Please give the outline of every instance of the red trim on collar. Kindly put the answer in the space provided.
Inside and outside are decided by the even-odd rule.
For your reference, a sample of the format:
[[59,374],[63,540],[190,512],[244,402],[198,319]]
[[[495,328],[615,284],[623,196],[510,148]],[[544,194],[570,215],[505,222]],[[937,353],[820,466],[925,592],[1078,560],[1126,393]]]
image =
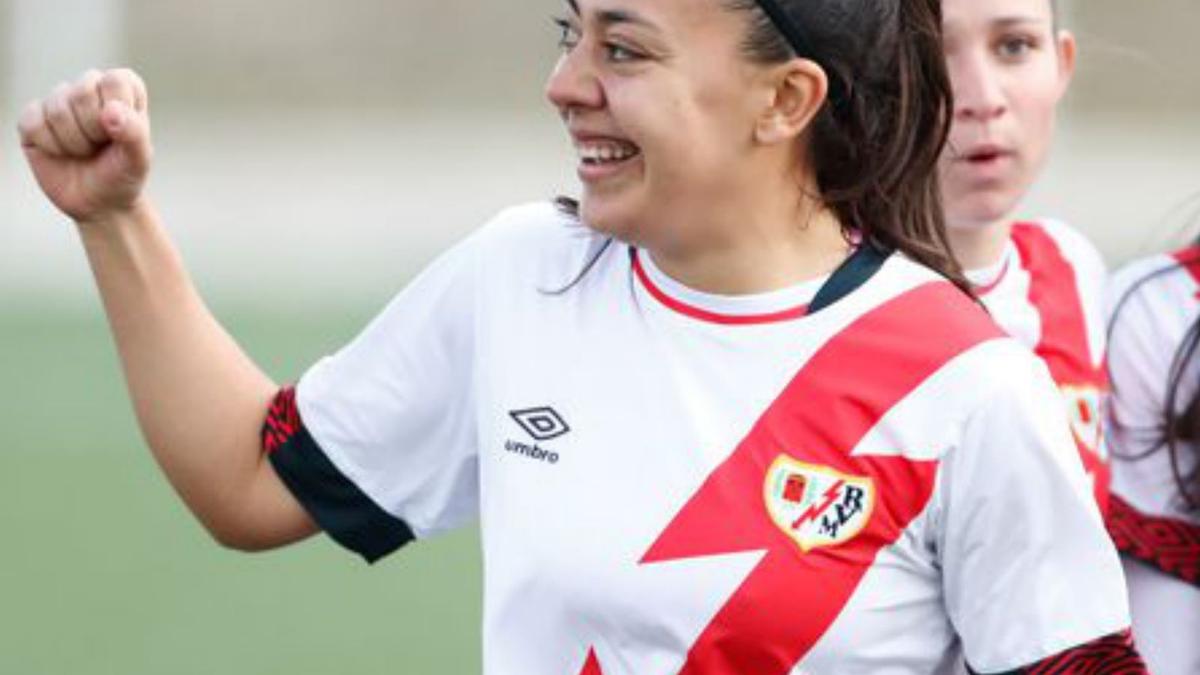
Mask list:
[[993,291],[1006,277],[1011,264],[1011,257],[1006,257],[1004,264],[996,278],[986,285],[978,286],[974,286],[974,291],[978,297],[984,296]]
[[649,293],[659,302],[673,311],[698,320],[725,325],[749,325],[770,323],[801,318],[807,315],[809,306],[806,304],[771,313],[737,315],[714,312],[688,304],[669,295],[655,284],[640,261],[637,249],[630,248],[630,256],[633,269],[638,279]]

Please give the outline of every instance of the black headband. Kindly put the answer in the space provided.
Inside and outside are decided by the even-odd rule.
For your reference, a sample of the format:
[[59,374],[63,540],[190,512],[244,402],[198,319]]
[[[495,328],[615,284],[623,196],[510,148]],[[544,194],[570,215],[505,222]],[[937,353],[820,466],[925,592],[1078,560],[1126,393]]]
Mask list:
[[800,26],[793,21],[775,0],[757,0],[758,5],[767,15],[776,28],[784,37],[798,57],[811,60],[822,66],[826,71],[829,84],[829,99],[836,104],[840,104],[845,96],[841,83],[817,57],[815,51]]

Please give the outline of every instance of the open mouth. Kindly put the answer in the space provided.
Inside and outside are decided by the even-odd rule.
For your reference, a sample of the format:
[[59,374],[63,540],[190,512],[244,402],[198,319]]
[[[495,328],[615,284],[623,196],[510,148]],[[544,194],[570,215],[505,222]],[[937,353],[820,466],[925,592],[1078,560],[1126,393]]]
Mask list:
[[592,140],[578,142],[576,146],[580,159],[585,166],[599,167],[616,165],[630,160],[640,156],[640,149],[631,143],[615,139],[606,139],[604,140]]
[[986,165],[1011,156],[1012,153],[1000,147],[992,146],[985,146],[977,147],[962,155],[961,159],[972,165]]
[[1003,157],[1004,153],[997,151],[991,151],[989,152],[983,152],[970,155],[966,158],[969,163],[976,164],[985,164],[993,162]]

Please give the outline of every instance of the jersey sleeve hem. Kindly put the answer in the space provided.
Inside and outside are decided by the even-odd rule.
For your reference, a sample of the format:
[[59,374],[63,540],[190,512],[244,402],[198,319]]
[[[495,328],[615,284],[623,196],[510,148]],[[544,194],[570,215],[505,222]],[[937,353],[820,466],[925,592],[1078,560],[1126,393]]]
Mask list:
[[341,545],[359,554],[369,563],[373,563],[413,540],[416,535],[407,523],[384,510],[333,464],[305,427],[296,408],[294,389],[288,388],[280,392],[272,405],[263,429],[264,448],[273,467],[282,481],[321,528]]
[[[1149,675],[1149,670],[1134,645],[1131,631],[1127,628],[1121,631],[1075,647],[1022,667],[988,675],[1053,675],[1069,673],[1073,675]],[[975,675],[983,674],[968,666],[968,672]]]
[[1115,494],[1111,497],[1111,507],[1106,524],[1118,551],[1127,557],[1151,566],[1159,571],[1200,588],[1200,526],[1176,519],[1143,513]]

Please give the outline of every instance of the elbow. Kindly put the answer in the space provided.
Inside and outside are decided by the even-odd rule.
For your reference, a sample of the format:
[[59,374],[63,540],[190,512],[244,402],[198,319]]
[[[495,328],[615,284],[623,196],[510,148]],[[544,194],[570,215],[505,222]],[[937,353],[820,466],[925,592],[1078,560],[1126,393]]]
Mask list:
[[259,532],[249,523],[241,522],[237,519],[206,519],[201,522],[213,541],[223,548],[234,551],[246,553],[256,553],[271,550],[282,546],[281,542],[275,541]]
[[226,523],[203,522],[204,526],[213,541],[223,548],[234,551],[250,553],[262,551],[266,549],[253,535],[242,528]]
[[244,553],[257,553],[271,550],[278,547],[251,536],[241,533],[210,529],[209,533],[214,541],[224,549]]
[[223,548],[239,552],[256,553],[277,549],[299,541],[316,532],[317,528],[298,507],[296,512],[275,513],[265,509],[231,509],[223,509],[218,515],[201,519],[202,524],[215,542]]

